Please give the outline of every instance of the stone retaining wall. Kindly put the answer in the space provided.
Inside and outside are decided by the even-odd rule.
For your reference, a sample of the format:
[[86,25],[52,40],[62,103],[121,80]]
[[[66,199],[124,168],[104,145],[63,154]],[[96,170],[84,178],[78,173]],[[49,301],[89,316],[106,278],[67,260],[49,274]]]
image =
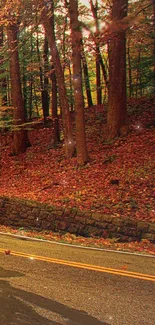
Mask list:
[[3,225],[15,227],[23,227],[29,229],[42,230],[61,231],[73,233],[84,236],[94,236],[106,238],[117,238],[121,241],[131,241],[145,239],[155,242],[155,224],[142,221],[135,221],[128,218],[120,218],[114,217],[100,213],[94,213],[90,211],[85,211],[83,212],[76,209],[57,207],[32,201],[16,199],[17,198],[0,197],[0,224]]

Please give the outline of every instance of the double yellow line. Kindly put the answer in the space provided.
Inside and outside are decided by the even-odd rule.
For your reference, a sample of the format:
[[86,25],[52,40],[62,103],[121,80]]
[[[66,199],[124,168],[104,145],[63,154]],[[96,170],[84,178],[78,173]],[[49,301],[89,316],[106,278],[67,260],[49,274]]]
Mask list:
[[155,282],[155,276],[152,275],[135,272],[132,272],[119,269],[108,268],[101,266],[94,265],[81,263],[58,259],[47,257],[35,255],[28,254],[20,252],[14,251],[12,251],[10,252],[4,249],[0,249],[0,253],[2,253],[15,256],[27,258],[31,260],[37,260],[51,263],[68,266],[77,268],[89,270],[106,273],[134,278],[139,279],[151,281]]

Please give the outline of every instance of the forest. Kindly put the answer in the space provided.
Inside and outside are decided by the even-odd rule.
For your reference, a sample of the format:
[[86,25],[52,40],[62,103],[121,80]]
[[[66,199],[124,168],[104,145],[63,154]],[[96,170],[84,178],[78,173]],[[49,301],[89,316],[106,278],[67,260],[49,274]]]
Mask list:
[[77,207],[81,210],[101,211],[114,217],[119,216],[154,222],[155,217],[154,169],[155,147],[154,143],[155,109],[155,0],[46,0],[0,0],[0,159],[0,196],[24,198],[62,206]]

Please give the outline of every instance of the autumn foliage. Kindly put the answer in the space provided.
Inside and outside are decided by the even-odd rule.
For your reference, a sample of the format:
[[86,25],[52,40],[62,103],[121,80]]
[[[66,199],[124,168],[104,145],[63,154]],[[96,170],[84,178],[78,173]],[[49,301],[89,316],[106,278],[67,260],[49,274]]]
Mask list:
[[119,216],[123,218],[130,217],[139,220],[144,220],[152,222],[155,220],[154,164],[155,160],[154,135],[155,116],[153,110],[155,107],[155,97],[152,100],[144,99],[137,100],[133,99],[128,103],[130,131],[128,135],[123,135],[114,141],[108,142],[104,140],[106,108],[102,105],[86,109],[86,129],[90,158],[90,162],[86,165],[82,167],[78,167],[76,157],[70,159],[66,159],[63,144],[61,144],[56,148],[53,147],[53,131],[52,127],[43,127],[35,129],[29,132],[30,138],[32,145],[26,152],[17,156],[10,156],[10,139],[11,135],[1,135],[1,166],[0,195],[4,196],[24,198],[37,201],[50,203],[57,206],[77,207],[81,210],[101,211],[114,217]]

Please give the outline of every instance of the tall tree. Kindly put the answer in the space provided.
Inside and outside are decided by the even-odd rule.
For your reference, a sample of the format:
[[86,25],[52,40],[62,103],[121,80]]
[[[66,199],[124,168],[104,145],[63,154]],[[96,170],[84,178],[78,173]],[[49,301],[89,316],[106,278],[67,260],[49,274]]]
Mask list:
[[46,121],[46,119],[49,115],[49,95],[48,88],[49,84],[48,73],[49,68],[48,67],[48,41],[46,36],[45,34],[44,44],[43,57],[44,69],[43,82],[42,99],[43,113],[44,117],[44,121]]
[[129,86],[128,84],[129,92],[129,97],[131,98],[133,94],[133,90],[132,79],[132,73],[131,62],[130,47],[130,39],[128,39],[127,48],[127,55],[128,71],[128,80]]
[[154,83],[153,87],[155,92],[155,0],[150,0],[152,1],[153,9],[153,41],[154,39],[153,44],[153,56],[154,70],[154,74],[153,79]]
[[84,77],[85,87],[87,98],[88,107],[94,106],[93,105],[91,90],[90,83],[88,68],[86,57],[83,44],[83,40],[82,43],[82,62]]
[[[39,66],[40,84],[41,91],[42,107],[43,111],[44,123],[46,123],[46,120],[49,115],[49,104],[48,85],[48,41],[46,35],[44,37],[43,56],[43,59],[42,61],[41,54],[40,51],[39,36],[37,31],[36,47],[37,45],[37,54]],[[43,65],[42,62],[43,61]]]
[[29,144],[27,131],[23,129],[21,125],[25,122],[24,111],[24,103],[22,95],[21,81],[20,76],[20,68],[19,64],[18,47],[18,26],[16,23],[10,22],[8,25],[7,30],[8,42],[9,46],[10,62],[10,66],[11,88],[12,101],[13,109],[13,117],[14,121],[15,129],[13,133],[13,144],[12,153],[15,155],[25,152]]
[[28,115],[30,120],[31,120],[33,111],[33,92],[34,82],[33,65],[33,50],[34,52],[33,43],[32,27],[31,25],[30,44],[30,51],[29,49],[30,57],[30,64],[29,71],[30,69],[29,74],[29,90],[28,107]]
[[2,106],[6,106],[7,104],[7,78],[4,72],[5,72],[4,67],[4,55],[3,51],[4,39],[4,30],[3,26],[0,26],[0,63],[1,67],[0,72],[1,75],[0,80],[0,88],[1,104]]
[[133,96],[137,97],[146,96],[153,93],[155,88],[154,67],[154,54],[153,56],[155,38],[154,36],[155,34],[153,26],[152,3],[150,3],[154,0],[144,0],[140,2],[136,1],[129,2],[129,9],[128,7],[129,16],[124,19],[124,24],[126,23],[134,27],[127,31],[127,66],[128,94],[133,97]]
[[27,116],[28,98],[28,94],[27,87],[28,89],[27,80],[27,62],[26,57],[27,47],[25,43],[25,35],[22,35],[21,56],[21,75],[22,89],[24,104],[25,119],[27,119],[28,114]]
[[57,89],[57,83],[55,71],[54,66],[52,66],[51,78],[52,82],[52,117],[53,121],[54,137],[54,145],[57,145],[60,141],[60,131],[59,127],[58,112]]
[[[95,51],[96,61],[96,79],[97,97],[97,103],[98,105],[102,103],[102,96],[101,79],[100,61],[100,50],[97,38],[96,37],[95,47],[96,47]],[[91,9],[93,16],[95,24],[96,34],[96,36],[99,32],[98,12],[98,0],[95,0],[95,4],[94,5],[93,0],[90,0]]]
[[76,130],[76,139],[77,159],[79,164],[82,165],[88,162],[89,159],[87,150],[86,139],[85,129],[84,110],[84,101],[82,85],[82,76],[81,57],[82,35],[80,25],[78,18],[78,0],[70,0],[69,3],[69,9],[70,21],[72,41],[72,49],[73,71],[73,82],[74,92],[75,106],[75,110],[76,118],[75,116]]
[[[108,129],[108,133],[107,135],[108,139],[113,139],[120,135],[121,129],[125,124],[126,116],[126,30],[122,28],[112,34],[109,43],[109,85],[108,104],[107,123]],[[112,20],[116,23],[128,15],[127,14],[128,0],[112,0]]]
[[68,100],[66,90],[64,76],[58,51],[55,37],[54,26],[54,7],[53,0],[49,0],[48,4],[46,1],[42,1],[42,14],[41,14],[43,26],[44,26],[48,40],[49,45],[51,52],[53,63],[54,64],[58,87],[62,111],[63,123],[64,136],[66,155],[68,158],[73,156],[75,153],[75,143],[73,137],[71,123]]

